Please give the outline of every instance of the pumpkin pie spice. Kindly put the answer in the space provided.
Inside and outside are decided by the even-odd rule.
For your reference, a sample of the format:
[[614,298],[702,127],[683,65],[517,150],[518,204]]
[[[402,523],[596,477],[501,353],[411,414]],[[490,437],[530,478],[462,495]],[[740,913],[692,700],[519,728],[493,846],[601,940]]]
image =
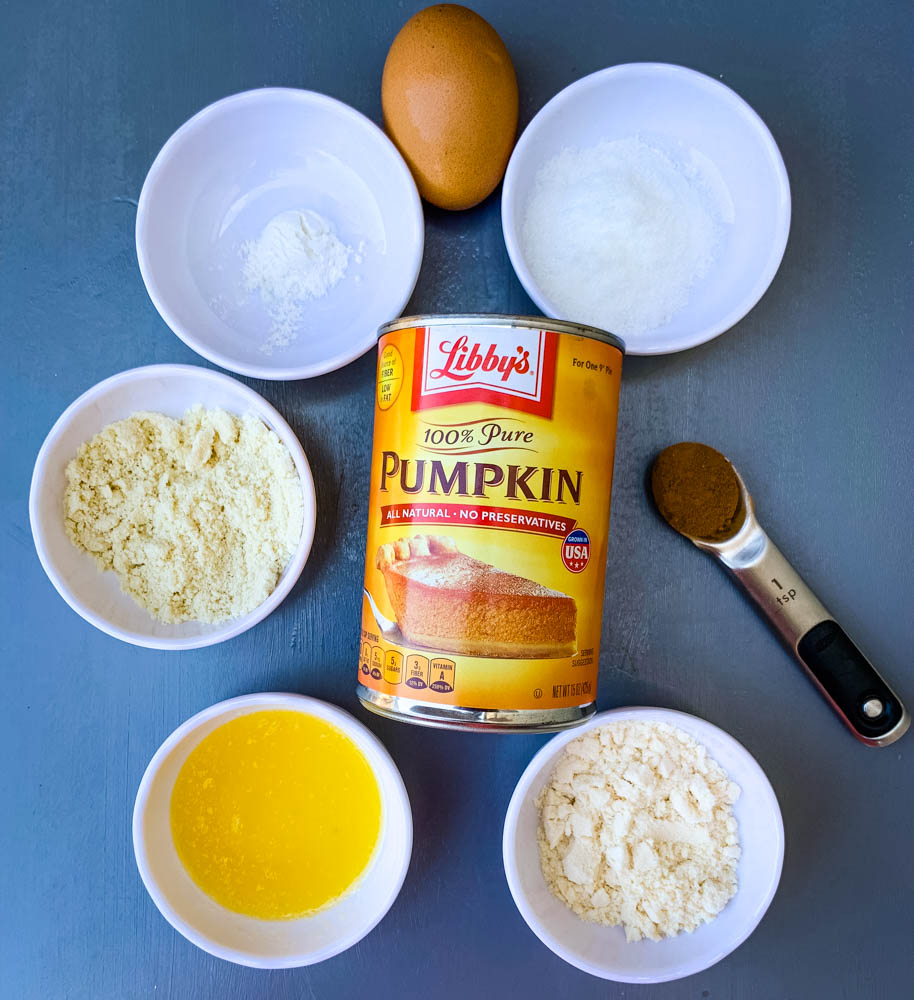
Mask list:
[[653,464],[651,475],[652,492],[659,511],[673,528],[687,537],[704,541],[723,541],[735,535],[743,523],[745,517],[739,481],[731,463],[717,450],[698,442],[681,442],[663,450]]

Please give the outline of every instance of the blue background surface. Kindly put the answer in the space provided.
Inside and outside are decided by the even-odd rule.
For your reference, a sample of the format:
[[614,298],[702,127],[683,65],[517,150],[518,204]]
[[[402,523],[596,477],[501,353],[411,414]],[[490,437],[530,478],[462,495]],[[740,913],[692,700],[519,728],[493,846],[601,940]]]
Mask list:
[[[679,983],[645,988],[603,983],[568,967],[537,942],[513,907],[502,873],[499,833],[511,788],[542,739],[427,731],[366,716],[354,696],[375,361],[371,355],[319,380],[287,384],[251,383],[288,417],[313,463],[319,504],[317,544],[296,591],[272,617],[240,638],[207,650],[170,654],[132,648],[96,632],[66,607],[45,578],[32,548],[25,505],[33,458],[57,415],[82,391],[116,371],[153,362],[203,363],[166,328],[146,296],[134,258],[135,205],[146,170],[170,133],[201,106],[232,92],[269,84],[324,90],[380,121],[379,80],[387,46],[416,3],[39,0],[0,5],[0,328],[2,339],[2,627],[5,686],[0,704],[0,994],[3,998],[440,997],[878,998],[908,995],[912,979],[912,735],[887,750],[867,750],[852,740],[721,571],[658,521],[643,492],[644,469],[657,449],[679,439],[701,439],[724,450],[745,474],[770,533],[909,703],[914,704],[911,521],[914,469],[912,234],[914,123],[911,98],[914,21],[909,3],[711,0],[475,4],[503,36],[518,71],[523,125],[561,86],[609,64],[641,60],[679,62],[724,80],[759,110],[782,147],[795,200],[792,233],[782,268],[761,304],[729,335],[680,356],[625,361],[599,694],[600,708],[642,703],[681,708],[719,724],[744,743],[768,772],[784,811],[788,847],[780,892],[754,936],[717,967]],[[385,741],[402,770],[414,807],[416,844],[407,884],[385,921],[352,951],[311,969],[266,973],[235,967],[199,952],[166,924],[144,892],[131,854],[130,815],[140,775],[160,742],[183,720],[214,701],[272,688],[305,692],[353,709]],[[505,256],[497,194],[473,211],[452,215],[428,209],[426,259],[409,311],[533,311]]]

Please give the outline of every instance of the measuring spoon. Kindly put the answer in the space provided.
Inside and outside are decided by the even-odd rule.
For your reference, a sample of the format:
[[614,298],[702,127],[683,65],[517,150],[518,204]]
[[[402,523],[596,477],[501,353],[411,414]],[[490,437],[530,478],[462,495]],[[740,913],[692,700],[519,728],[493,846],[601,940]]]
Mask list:
[[844,723],[859,740],[869,746],[887,746],[900,738],[910,726],[910,716],[900,700],[770,539],[756,518],[752,497],[738,471],[730,464],[740,488],[740,503],[743,521],[736,533],[723,541],[710,541],[680,533],[700,549],[716,557],[744,589]]

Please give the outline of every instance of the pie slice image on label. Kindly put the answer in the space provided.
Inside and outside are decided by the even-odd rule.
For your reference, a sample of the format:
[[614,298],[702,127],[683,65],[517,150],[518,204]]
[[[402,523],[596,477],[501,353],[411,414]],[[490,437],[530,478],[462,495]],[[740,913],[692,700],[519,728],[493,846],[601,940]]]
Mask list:
[[577,605],[572,597],[464,554],[449,536],[419,534],[379,546],[375,565],[383,574],[390,603],[403,636],[412,644],[464,654],[510,658],[545,658],[571,656],[576,650]]

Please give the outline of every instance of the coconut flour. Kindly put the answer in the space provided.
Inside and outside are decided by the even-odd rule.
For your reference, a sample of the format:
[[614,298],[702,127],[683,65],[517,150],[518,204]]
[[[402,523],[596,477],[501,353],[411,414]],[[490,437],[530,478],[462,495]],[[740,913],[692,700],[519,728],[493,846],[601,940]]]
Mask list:
[[285,346],[293,340],[303,317],[303,306],[306,301],[322,298],[345,276],[352,250],[338,238],[328,220],[312,210],[294,211],[280,213],[268,223],[259,237],[243,244],[241,248],[243,281],[246,291],[259,294],[271,318],[270,336],[261,349],[268,354],[275,348]]
[[683,731],[666,724],[622,721],[600,727],[569,743],[536,803],[540,809],[539,847],[543,874],[553,894],[585,920],[613,926],[624,925],[627,940],[658,939],[694,929],[717,916],[737,890],[737,863],[740,853],[737,822],[731,808],[741,791],[701,745]]

